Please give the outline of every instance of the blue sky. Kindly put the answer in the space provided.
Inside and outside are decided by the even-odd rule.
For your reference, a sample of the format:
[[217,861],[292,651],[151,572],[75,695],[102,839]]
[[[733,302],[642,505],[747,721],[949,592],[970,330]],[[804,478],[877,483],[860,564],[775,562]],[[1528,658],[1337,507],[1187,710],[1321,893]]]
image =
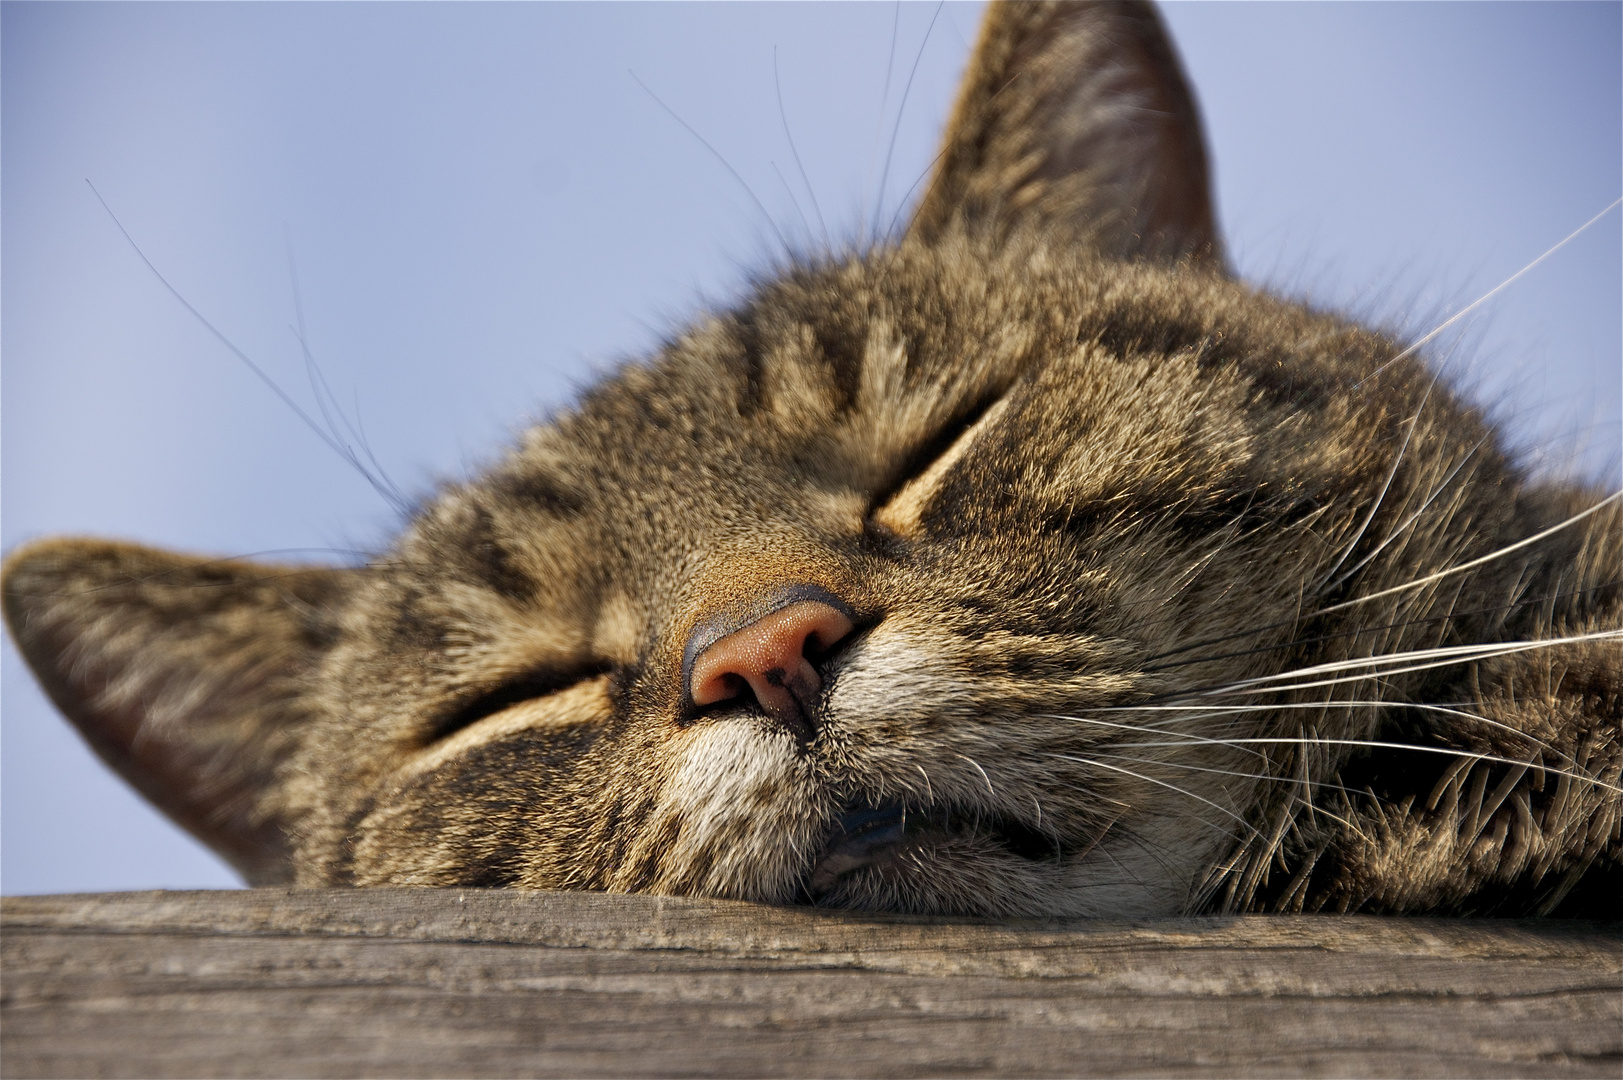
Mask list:
[[[392,479],[415,494],[470,472],[606,365],[644,352],[706,304],[724,303],[790,246],[847,241],[889,223],[929,161],[974,31],[979,6],[914,4],[536,5],[6,4],[0,10],[0,222],[6,241],[0,260],[0,545],[56,532],[108,535],[201,552],[339,561],[381,546],[397,523],[390,508],[164,291],[87,188],[89,179],[172,285],[308,408],[312,400],[293,329],[299,315],[324,376]],[[1165,9],[1208,118],[1222,220],[1235,266],[1249,280],[1415,333],[1490,290],[1623,193],[1619,4],[1236,4],[1209,3]],[[1441,341],[1431,354],[1501,417],[1539,468],[1576,470],[1616,486],[1620,424],[1620,216],[1616,210]],[[108,774],[40,697],[7,643],[0,719],[0,887],[9,892],[232,885],[233,875]],[[713,155],[635,80],[713,145]]]

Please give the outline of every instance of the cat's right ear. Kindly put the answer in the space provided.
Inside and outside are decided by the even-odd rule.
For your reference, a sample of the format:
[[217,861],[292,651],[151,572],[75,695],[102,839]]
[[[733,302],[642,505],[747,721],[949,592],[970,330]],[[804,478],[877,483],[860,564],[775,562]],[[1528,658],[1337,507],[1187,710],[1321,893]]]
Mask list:
[[1177,56],[1155,9],[1149,3],[1115,0],[1088,2],[994,2],[987,11],[932,180],[909,229],[928,241],[953,228],[1005,230],[1025,225],[1065,233],[1114,257],[1168,260],[1189,257],[1221,268],[1222,254],[1210,191],[1208,164],[1199,114]]
[[274,791],[278,767],[301,738],[310,718],[304,695],[305,678],[336,638],[336,611],[358,571],[197,559],[135,546],[87,540],[52,540],[26,546],[7,559],[0,585],[6,624],[21,652],[48,694],[103,760],[166,813],[233,864],[252,885],[289,880],[290,842]]

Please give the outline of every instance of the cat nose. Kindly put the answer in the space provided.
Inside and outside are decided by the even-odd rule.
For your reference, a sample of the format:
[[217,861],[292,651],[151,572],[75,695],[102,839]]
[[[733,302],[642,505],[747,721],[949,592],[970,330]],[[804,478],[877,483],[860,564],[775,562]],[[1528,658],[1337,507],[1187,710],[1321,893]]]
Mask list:
[[752,695],[762,711],[807,741],[814,733],[813,713],[823,682],[815,662],[854,630],[853,618],[834,604],[817,599],[796,599],[706,643],[703,638],[715,634],[715,628],[699,627],[690,641],[689,696],[693,706],[704,706]]

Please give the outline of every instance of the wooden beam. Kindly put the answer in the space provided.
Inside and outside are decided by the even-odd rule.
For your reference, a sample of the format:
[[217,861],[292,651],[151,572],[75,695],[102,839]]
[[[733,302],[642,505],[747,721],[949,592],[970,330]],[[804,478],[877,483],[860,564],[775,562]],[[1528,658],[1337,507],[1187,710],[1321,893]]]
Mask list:
[[1618,924],[1417,920],[1325,916],[1217,918],[1143,922],[987,922],[864,915],[649,896],[440,890],[260,890],[6,898],[0,905],[0,1059],[5,1076],[877,1076],[958,1075],[1359,1076],[1618,1076],[1623,1073],[1623,933]]

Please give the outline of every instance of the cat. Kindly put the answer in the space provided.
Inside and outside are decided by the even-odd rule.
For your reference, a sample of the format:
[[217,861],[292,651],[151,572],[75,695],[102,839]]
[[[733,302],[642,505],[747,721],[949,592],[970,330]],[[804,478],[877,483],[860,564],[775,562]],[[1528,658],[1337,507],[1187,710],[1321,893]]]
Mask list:
[[[992,9],[934,176],[903,240],[851,258],[797,266],[733,310],[701,318],[657,358],[604,381],[480,480],[444,491],[376,563],[351,571],[204,561],[91,541],[45,541],[7,560],[6,619],[42,683],[100,753],[155,802],[258,882],[471,885],[619,889],[979,915],[1152,915],[1202,910],[1603,911],[1618,859],[1618,505],[1597,493],[1528,484],[1487,425],[1396,342],[1255,292],[1225,274],[1194,103],[1154,12],[1134,4]],[[1510,651],[1509,643],[1558,636],[1569,643]]]

